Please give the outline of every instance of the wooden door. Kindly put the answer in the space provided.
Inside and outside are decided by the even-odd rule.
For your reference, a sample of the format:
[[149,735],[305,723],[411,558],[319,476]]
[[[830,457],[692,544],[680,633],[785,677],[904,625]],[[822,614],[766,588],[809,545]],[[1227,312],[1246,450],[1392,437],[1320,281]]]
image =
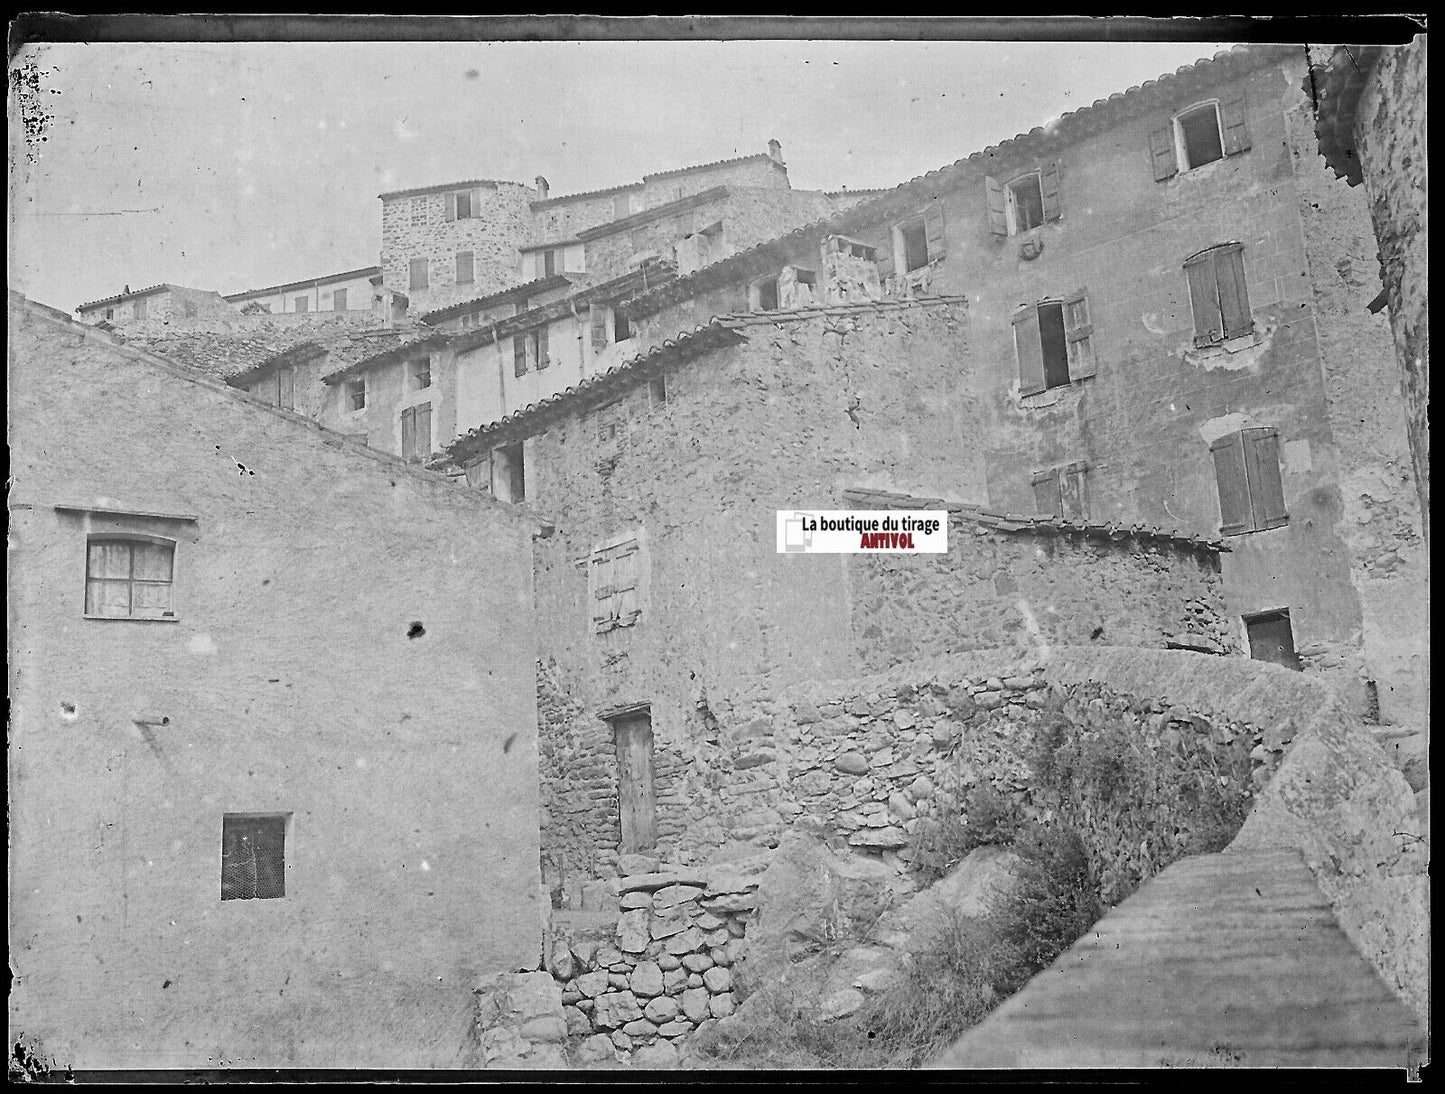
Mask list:
[[643,712],[618,718],[614,723],[619,771],[619,804],[621,835],[620,852],[629,854],[652,849],[656,843],[656,808],[653,769],[653,737],[649,713]]

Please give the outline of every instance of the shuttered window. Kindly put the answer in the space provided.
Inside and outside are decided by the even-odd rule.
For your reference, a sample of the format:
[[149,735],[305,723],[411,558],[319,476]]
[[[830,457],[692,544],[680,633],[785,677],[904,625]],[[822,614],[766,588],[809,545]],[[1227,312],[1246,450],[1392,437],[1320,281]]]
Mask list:
[[448,193],[444,195],[445,209],[445,218],[449,221],[475,218],[479,215],[480,199],[481,190],[477,189]]
[[527,336],[523,333],[513,336],[514,364],[514,376],[520,377],[528,373]]
[[535,344],[535,352],[536,368],[540,371],[549,367],[550,361],[548,342],[548,327],[544,326],[537,329],[531,336]]
[[606,633],[615,629],[635,625],[641,613],[638,585],[639,544],[636,538],[619,544],[601,548],[593,552],[590,559],[591,619],[594,633]]
[[409,260],[409,290],[424,290],[428,288],[428,260],[423,258]]
[[290,367],[278,369],[276,376],[276,405],[281,408],[289,410],[294,410],[294,393],[295,379],[294,370]]
[[472,283],[474,276],[474,256],[472,251],[457,252],[456,259],[456,284],[467,284]]
[[1155,181],[1164,181],[1178,174],[1248,150],[1251,144],[1247,121],[1248,110],[1246,97],[1242,91],[1232,93],[1216,102],[1208,102],[1189,107],[1170,118],[1162,119],[1150,128],[1148,139],[1148,151],[1152,173]]
[[1041,515],[1058,517],[1070,520],[1087,520],[1087,503],[1085,485],[1085,472],[1088,465],[1080,460],[1066,465],[1035,472],[1032,476],[1032,483],[1036,512]]
[[299,296],[294,299],[294,311],[297,313],[305,313],[309,311],[309,297],[305,296]]
[[1194,344],[1200,347],[1215,345],[1227,340],[1249,334],[1254,328],[1249,306],[1241,243],[1229,243],[1206,249],[1185,260],[1184,267],[1189,288],[1194,324]]
[[1093,330],[1087,295],[1084,290],[1078,290],[1062,301],[1043,301],[1037,304],[1022,306],[1012,318],[1019,369],[1021,395],[1031,395],[1096,375],[1096,363],[1092,338]]
[[345,391],[346,408],[350,411],[358,411],[364,409],[366,405],[366,385],[364,377],[346,382]]
[[1215,440],[1211,446],[1220,501],[1221,533],[1225,535],[1241,534],[1278,527],[1288,523],[1288,515],[1285,507],[1279,461],[1278,437],[1275,429],[1267,427],[1251,427]]
[[333,296],[332,307],[334,311],[346,311],[348,308],[348,290],[344,288],[335,290]]
[[409,462],[425,463],[431,454],[431,404],[427,403],[404,409],[401,414],[402,457]]
[[1062,217],[1061,178],[1062,170],[1060,161],[1054,160],[1044,164],[1038,169],[1003,183],[988,175],[984,180],[989,229],[992,235],[1001,238],[1030,230],[1046,222],[1058,220]]
[[607,317],[607,309],[599,304],[592,304],[590,311],[590,338],[592,349],[595,354],[603,352],[608,344]]

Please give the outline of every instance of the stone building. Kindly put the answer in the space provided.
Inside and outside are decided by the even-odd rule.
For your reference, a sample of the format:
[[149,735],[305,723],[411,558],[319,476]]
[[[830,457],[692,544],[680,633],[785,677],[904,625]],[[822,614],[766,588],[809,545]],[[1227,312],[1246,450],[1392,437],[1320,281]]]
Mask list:
[[530,539],[537,526],[526,514],[322,429],[313,422],[12,294],[9,315],[11,489],[10,1029],[37,1037],[75,1069],[466,1065],[476,986],[486,976],[538,965],[543,926],[538,870],[535,696]]
[[[836,678],[963,649],[1096,641],[1226,652],[1237,643],[1220,599],[1219,544],[1153,529],[1117,529],[1002,515],[943,499],[980,498],[988,485],[984,453],[973,441],[984,425],[964,299],[937,296],[723,317],[460,439],[448,450],[474,484],[556,515],[556,532],[535,550],[545,873],[559,903],[626,853],[653,847],[670,861],[705,861],[744,802],[725,803],[705,825],[694,814],[729,780],[768,776],[769,701],[792,683]],[[955,510],[947,556],[779,555],[774,540],[774,513],[789,508],[946,508]],[[712,756],[719,737],[752,743],[739,758]]]
[[[716,315],[932,292],[969,295],[972,391],[987,487],[974,497],[997,509],[1182,528],[1200,536],[1226,535],[1225,584],[1239,637],[1255,653],[1326,677],[1365,715],[1410,726],[1424,719],[1424,542],[1388,328],[1366,308],[1379,289],[1367,203],[1323,168],[1315,138],[1307,57],[1300,47],[1240,47],[1064,116],[808,226],[622,302],[645,349]],[[885,420],[872,392],[863,392],[854,413],[863,423]]]
[[1316,131],[1327,165],[1352,186],[1364,185],[1377,242],[1406,409],[1410,443],[1426,538],[1429,526],[1429,436],[1428,415],[1429,367],[1427,246],[1428,202],[1426,38],[1418,34],[1407,47],[1340,47],[1320,75]]
[[147,324],[167,323],[173,319],[207,318],[230,313],[231,309],[227,301],[216,293],[165,283],[134,291],[127,290],[113,296],[83,304],[76,309],[79,320],[90,325],[107,324],[111,327],[124,330]]
[[250,290],[225,296],[225,300],[240,311],[253,307],[268,313],[291,313],[364,311],[372,309],[374,293],[381,283],[381,267],[372,266],[364,268],[336,273],[316,278]]

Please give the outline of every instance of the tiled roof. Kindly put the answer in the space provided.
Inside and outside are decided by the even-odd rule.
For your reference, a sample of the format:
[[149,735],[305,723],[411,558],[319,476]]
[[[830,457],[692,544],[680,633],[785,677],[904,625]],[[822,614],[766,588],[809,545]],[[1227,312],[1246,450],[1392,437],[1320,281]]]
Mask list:
[[134,335],[119,333],[115,336],[127,344],[136,346],[223,381],[255,369],[271,358],[314,338],[314,331],[300,326],[292,330],[272,330],[241,334],[219,334],[214,331],[195,331]]
[[772,160],[771,155],[767,151],[644,175],[642,182],[624,184],[608,188],[557,196],[531,202],[530,206],[535,211],[574,201],[604,197],[630,190],[643,189],[648,182],[694,172],[710,170],[757,160]]
[[496,437],[533,424],[552,411],[584,401],[602,398],[623,387],[660,364],[687,358],[717,347],[746,340],[721,319],[715,319],[709,323],[683,333],[613,367],[584,379],[560,392],[521,409],[493,423],[475,428],[457,439],[446,449],[447,455],[459,465],[482,449],[486,443]]
[[[359,340],[351,339],[346,345],[338,347],[342,352],[336,356],[343,361],[343,366],[322,377],[323,383],[332,384],[346,376],[365,369],[403,359],[413,351],[424,345],[444,345],[451,340],[452,335],[430,328],[424,328],[395,337],[394,341],[378,351],[376,339],[364,343]],[[351,355],[344,353],[347,348],[353,350]],[[346,360],[346,356],[353,356],[352,360]]]
[[173,289],[173,285],[169,283],[160,283],[143,289],[120,293],[113,296],[77,305],[76,312],[89,308],[151,294],[159,291]]
[[471,311],[531,296],[570,284],[572,280],[561,274],[555,274],[549,277],[538,278],[482,297],[426,312],[420,316],[421,321],[428,323],[440,322]]
[[240,373],[234,373],[227,377],[227,382],[235,386],[243,386],[264,372],[271,369],[300,363],[327,352],[326,347],[318,342],[309,340],[288,348],[261,361]]
[[1321,154],[1332,171],[1352,186],[1363,183],[1362,167],[1356,151],[1355,124],[1359,99],[1369,74],[1381,53],[1381,46],[1340,46],[1326,65],[1317,67],[1314,73],[1314,85],[1316,92],[1315,129]]
[[1246,65],[1261,64],[1299,50],[1298,46],[1260,44],[1233,47],[1164,75],[1065,114],[1045,126],[1039,126],[908,181],[836,213],[713,263],[664,287],[626,302],[642,314],[649,314],[677,300],[686,299],[708,287],[744,276],[765,258],[778,258],[822,235],[854,231],[889,214],[898,203],[934,195],[955,184],[963,173],[976,170],[1004,156],[1014,155],[1040,144],[1058,143],[1075,138],[1091,126],[1102,126],[1120,119],[1129,109],[1141,107],[1196,76],[1211,76]]
[[227,301],[233,302],[251,297],[284,292],[344,280],[350,280],[364,276],[371,277],[381,273],[381,267],[373,266],[349,271],[296,281],[289,283],[248,290],[239,293],[229,294],[224,297]]
[[459,465],[496,437],[526,432],[548,417],[572,411],[577,405],[596,401],[642,378],[662,364],[687,359],[717,347],[746,340],[741,328],[830,315],[878,312],[947,303],[966,303],[966,296],[937,296],[898,300],[868,301],[853,304],[818,306],[776,311],[715,316],[706,324],[700,325],[564,390],[518,410],[497,421],[475,428],[456,440],[446,451]]
[[587,228],[576,233],[578,239],[585,242],[631,229],[727,197],[729,193],[729,186],[720,185],[610,222]]
[[574,307],[597,300],[608,301],[628,294],[649,284],[671,279],[676,273],[671,263],[649,262],[638,268],[611,279],[589,285],[558,300],[539,305],[516,316],[498,318],[481,327],[453,334],[453,344],[458,351],[465,351],[515,333],[542,325],[570,313]]
[[1001,532],[1029,532],[1041,534],[1076,534],[1098,539],[1117,540],[1132,538],[1138,541],[1164,541],[1193,550],[1218,553],[1231,550],[1221,539],[1200,537],[1176,530],[1138,524],[1107,523],[1103,524],[1067,520],[1052,516],[1011,514],[990,510],[975,504],[865,488],[844,489],[844,498],[851,502],[898,508],[944,510],[955,513],[977,525]]
[[382,200],[387,200],[421,195],[431,193],[477,187],[485,187],[494,189],[501,185],[523,186],[523,184],[508,180],[486,179],[472,179],[425,186],[402,190],[387,192],[377,195]]

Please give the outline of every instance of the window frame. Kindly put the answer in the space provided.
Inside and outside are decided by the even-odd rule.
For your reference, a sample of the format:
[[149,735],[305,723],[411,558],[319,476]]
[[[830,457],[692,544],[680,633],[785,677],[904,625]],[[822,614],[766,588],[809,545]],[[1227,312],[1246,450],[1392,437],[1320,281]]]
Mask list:
[[[1178,173],[1182,174],[1223,160],[1228,157],[1225,140],[1220,101],[1217,97],[1196,102],[1174,114],[1171,119]],[[1187,143],[1185,139],[1182,120],[1189,115],[1201,112],[1207,108],[1212,108],[1220,152],[1216,158],[1197,164],[1191,162]]]
[[[1097,355],[1093,340],[1095,331],[1087,288],[1080,288],[1062,296],[1043,298],[1033,303],[1018,305],[1011,319],[1020,397],[1036,395],[1070,386],[1097,375]],[[1059,305],[1064,344],[1066,381],[1049,384],[1047,365],[1043,357],[1042,325],[1039,319],[1041,307]],[[1025,375],[1023,347],[1020,340],[1020,329],[1030,321],[1039,341],[1037,386]]]
[[[225,904],[258,900],[285,899],[288,895],[295,896],[292,873],[294,854],[294,812],[236,812],[222,814],[221,866],[219,884],[219,902]],[[280,821],[280,891],[269,895],[235,896],[226,896],[226,830],[231,821],[240,824],[260,821]]]
[[347,404],[343,411],[344,414],[359,414],[366,410],[369,400],[369,387],[365,373],[359,376],[345,380],[343,386],[343,397]]
[[[180,617],[177,602],[177,573],[179,557],[179,541],[175,538],[141,532],[120,530],[90,533],[85,536],[84,547],[82,614],[85,619],[109,621],[144,622],[178,622]],[[134,606],[135,558],[133,549],[129,554],[129,576],[124,579],[128,588],[128,609],[125,615],[100,614],[90,610],[90,588],[92,580],[99,582],[118,582],[122,579],[99,577],[92,579],[90,551],[92,545],[101,543],[139,543],[170,547],[170,579],[164,582],[143,579],[141,583],[147,585],[166,585],[169,590],[169,606],[157,615],[136,615]]]
[[[527,499],[526,482],[525,440],[518,440],[509,444],[495,446],[490,450],[488,462],[491,494],[497,500],[511,504],[525,503]],[[506,476],[505,482],[506,490],[502,491],[497,488],[503,483],[500,477],[504,471]],[[520,478],[520,490],[516,489]]]
[[[904,275],[911,274],[928,267],[932,260],[928,243],[928,229],[924,217],[920,216],[900,223],[894,226],[896,268]],[[921,243],[923,260],[920,264],[912,266],[908,265],[908,241],[910,233],[916,232]]]
[[407,363],[407,384],[409,391],[416,392],[427,390],[433,386],[433,366],[432,355],[428,354],[412,358]]
[[[1019,175],[1003,184],[1005,207],[1009,236],[1021,235],[1041,227],[1046,222],[1043,195],[1042,169],[1040,168]],[[1019,204],[1015,186],[1027,180],[1032,180],[1038,196],[1038,223],[1025,227],[1019,225]]]
[[[588,633],[595,637],[609,634],[637,626],[646,615],[646,578],[648,563],[645,535],[642,529],[634,529],[595,544],[584,559],[587,577]],[[600,579],[604,576],[603,566],[611,566],[621,559],[629,560],[628,568],[621,577],[631,584],[615,585],[609,580],[605,586]],[[599,611],[599,602],[604,602],[605,611]]]
[[[758,313],[781,310],[781,296],[778,284],[779,274],[757,278],[748,283],[748,296],[749,312]],[[772,308],[763,307],[763,291],[765,286],[770,286],[773,302]]]

